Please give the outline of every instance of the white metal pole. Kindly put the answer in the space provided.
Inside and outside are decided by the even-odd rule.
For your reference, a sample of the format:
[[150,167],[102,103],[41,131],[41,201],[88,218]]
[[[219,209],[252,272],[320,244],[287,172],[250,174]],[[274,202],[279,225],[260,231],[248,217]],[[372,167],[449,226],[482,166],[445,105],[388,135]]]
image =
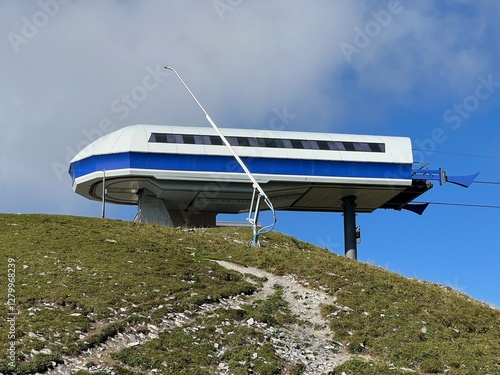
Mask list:
[[226,138],[222,133],[217,126],[213,121],[187,85],[182,79],[175,69],[169,66],[166,66],[163,68],[173,71],[190,94],[195,101],[199,107],[204,113],[206,118],[211,125],[228,148],[232,154],[246,174],[251,181],[253,185],[265,199],[265,200],[269,201],[269,199],[264,191],[255,179],[244,163],[233,148]]
[[106,179],[105,170],[103,170],[102,191],[102,218],[105,218],[105,201],[106,189],[105,185],[106,183]]

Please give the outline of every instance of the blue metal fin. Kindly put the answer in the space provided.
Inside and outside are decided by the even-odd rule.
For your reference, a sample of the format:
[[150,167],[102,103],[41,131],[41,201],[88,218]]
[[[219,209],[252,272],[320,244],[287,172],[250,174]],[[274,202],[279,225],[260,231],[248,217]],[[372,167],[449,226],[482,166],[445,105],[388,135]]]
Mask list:
[[423,213],[429,205],[431,203],[413,204],[409,203],[411,204],[407,204],[401,208],[415,213],[419,215],[422,215]]
[[466,188],[470,186],[474,181],[479,174],[479,172],[473,175],[463,176],[446,176],[446,181]]

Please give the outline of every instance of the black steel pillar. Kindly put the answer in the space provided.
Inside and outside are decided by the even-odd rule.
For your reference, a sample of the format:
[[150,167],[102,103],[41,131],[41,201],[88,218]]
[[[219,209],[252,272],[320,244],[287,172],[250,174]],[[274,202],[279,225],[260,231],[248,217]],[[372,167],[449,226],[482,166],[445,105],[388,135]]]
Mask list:
[[356,260],[357,258],[356,226],[356,196],[351,195],[342,198],[343,203],[344,223],[344,231],[345,253],[345,257]]

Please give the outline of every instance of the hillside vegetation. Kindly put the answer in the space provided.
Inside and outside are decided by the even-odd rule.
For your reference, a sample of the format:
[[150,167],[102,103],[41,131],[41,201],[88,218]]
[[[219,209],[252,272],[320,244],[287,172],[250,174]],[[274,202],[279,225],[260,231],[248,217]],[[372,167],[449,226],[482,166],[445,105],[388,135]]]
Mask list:
[[[0,215],[0,285],[1,289],[0,374],[60,373],[169,374],[300,374],[304,373],[359,374],[500,374],[500,312],[449,288],[406,278],[373,266],[353,261],[279,233],[272,233],[263,239],[261,248],[250,248],[251,230],[246,228],[178,229],[111,220],[47,215]],[[313,371],[311,366],[316,358],[326,354],[338,359],[338,367]],[[214,259],[248,267],[248,274],[229,269]],[[289,336],[300,331],[305,341],[289,345]],[[9,358],[12,331],[14,335],[15,359]],[[14,310],[18,312],[14,322],[6,320]],[[313,345],[320,335],[327,345]],[[307,317],[315,314],[322,319],[315,321]],[[304,356],[293,356],[293,351],[300,351]],[[307,341],[307,335],[317,338]]]

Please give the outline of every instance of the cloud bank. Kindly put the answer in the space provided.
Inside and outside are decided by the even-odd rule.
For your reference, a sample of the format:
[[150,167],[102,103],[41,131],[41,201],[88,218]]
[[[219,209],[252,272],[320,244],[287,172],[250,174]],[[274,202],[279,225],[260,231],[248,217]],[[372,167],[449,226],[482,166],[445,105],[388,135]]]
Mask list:
[[278,113],[289,113],[279,123],[284,129],[295,130],[410,135],[431,130],[435,125],[423,124],[418,129],[392,121],[420,113],[441,113],[454,101],[474,89],[479,75],[486,76],[497,69],[499,3],[483,1],[327,1],[281,0],[151,1],[145,2],[56,0],[12,1],[0,2],[1,61],[0,122],[3,135],[0,140],[0,186],[3,192],[0,204],[3,212],[53,212],[85,214],[95,211],[92,204],[73,194],[65,169],[71,157],[92,140],[107,132],[135,123],[207,125],[203,116],[178,81],[161,67],[166,63],[177,69],[220,127],[268,128]]

